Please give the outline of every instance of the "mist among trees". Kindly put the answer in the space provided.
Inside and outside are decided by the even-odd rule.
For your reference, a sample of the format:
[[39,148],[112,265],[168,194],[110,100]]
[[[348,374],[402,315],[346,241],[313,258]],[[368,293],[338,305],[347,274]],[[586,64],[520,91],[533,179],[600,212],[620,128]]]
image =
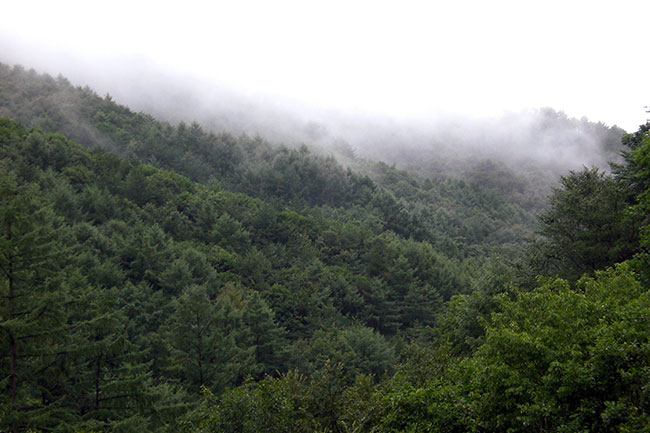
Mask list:
[[220,122],[223,108],[191,110],[181,103],[172,114],[163,103],[153,115],[118,104],[113,97],[17,66],[0,65],[0,264],[1,276],[0,345],[0,431],[414,432],[644,431],[650,428],[649,384],[649,237],[648,124],[632,133],[546,109],[489,119],[437,119],[434,123],[338,118],[317,113],[306,119],[287,115],[266,125],[252,109],[234,123]]

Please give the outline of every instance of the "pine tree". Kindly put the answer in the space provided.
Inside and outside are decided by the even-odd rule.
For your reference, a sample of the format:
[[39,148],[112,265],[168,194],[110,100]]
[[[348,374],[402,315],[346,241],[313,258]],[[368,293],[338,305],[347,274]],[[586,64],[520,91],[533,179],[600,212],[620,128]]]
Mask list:
[[67,313],[65,307],[67,300],[67,285],[62,276],[62,269],[65,264],[66,250],[62,243],[64,228],[61,221],[46,202],[35,184],[21,184],[14,173],[0,167],[0,278],[0,295],[4,299],[0,306],[0,330],[2,385],[7,391],[1,403],[7,413],[0,417],[0,427],[14,431],[31,426],[43,427],[58,424],[58,420],[68,415],[59,406],[58,401],[63,397],[58,390],[57,372],[64,364],[70,348],[66,346]]
[[283,358],[287,355],[283,349],[286,345],[284,337],[284,331],[276,322],[273,311],[271,309],[257,291],[250,291],[246,297],[246,303],[242,319],[247,340],[250,347],[254,348],[255,372],[258,378],[265,374],[272,374],[283,370]]

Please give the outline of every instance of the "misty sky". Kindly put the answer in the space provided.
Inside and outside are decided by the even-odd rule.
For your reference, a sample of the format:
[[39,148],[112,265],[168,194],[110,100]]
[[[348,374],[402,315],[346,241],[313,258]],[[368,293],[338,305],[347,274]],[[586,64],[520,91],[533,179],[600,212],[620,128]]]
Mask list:
[[0,28],[0,63],[18,63],[55,75],[61,72],[78,85],[103,83],[99,91],[110,91],[110,76],[128,77],[128,72],[143,64],[176,76],[193,77],[249,94],[259,94],[346,111],[424,118],[438,112],[485,115],[546,106],[633,131],[650,116],[643,109],[650,104],[650,24],[650,1],[496,1],[283,1],[116,1],[106,2],[21,0],[3,4],[3,22]]

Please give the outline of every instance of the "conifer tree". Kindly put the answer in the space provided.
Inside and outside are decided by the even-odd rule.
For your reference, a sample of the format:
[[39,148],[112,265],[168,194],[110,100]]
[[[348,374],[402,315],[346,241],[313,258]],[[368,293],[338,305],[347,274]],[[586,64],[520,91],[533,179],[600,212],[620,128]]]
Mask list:
[[46,202],[35,184],[20,184],[18,176],[3,167],[0,167],[0,273],[0,294],[3,300],[0,304],[0,368],[2,372],[2,386],[7,389],[3,396],[2,406],[10,408],[1,418],[0,427],[16,431],[25,427],[55,424],[58,417],[65,416],[57,401],[63,397],[58,391],[58,383],[53,380],[71,348],[66,345],[66,321],[67,284],[62,274],[66,253],[62,240],[64,228],[61,221]]

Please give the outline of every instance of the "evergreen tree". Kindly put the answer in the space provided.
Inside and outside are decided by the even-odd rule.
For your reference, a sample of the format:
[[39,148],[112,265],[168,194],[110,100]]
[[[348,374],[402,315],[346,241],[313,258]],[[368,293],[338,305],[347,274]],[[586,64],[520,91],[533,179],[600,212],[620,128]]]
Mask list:
[[246,304],[243,312],[242,323],[246,335],[246,339],[254,350],[254,359],[255,363],[254,372],[258,379],[267,374],[275,374],[276,372],[285,370],[287,352],[284,331],[276,322],[273,312],[258,292],[252,291],[246,295]]
[[625,188],[614,179],[595,169],[586,169],[580,172],[573,172],[561,178],[561,187],[555,189],[550,199],[551,207],[541,215],[541,232],[546,238],[542,245],[534,267],[540,274],[555,275],[575,281],[584,273],[589,273],[631,258],[638,249],[638,217],[627,212],[630,202]]
[[68,284],[62,272],[67,250],[62,241],[64,230],[61,220],[44,200],[37,186],[33,184],[21,184],[15,174],[0,165],[0,253],[0,288],[3,301],[0,306],[1,354],[2,385],[7,390],[3,397],[3,407],[9,409],[0,422],[3,428],[15,431],[27,427],[43,427],[55,425],[69,415],[60,407],[59,401],[66,396],[60,394],[59,383],[51,378],[61,375],[60,369],[72,348],[67,343],[67,320]]

